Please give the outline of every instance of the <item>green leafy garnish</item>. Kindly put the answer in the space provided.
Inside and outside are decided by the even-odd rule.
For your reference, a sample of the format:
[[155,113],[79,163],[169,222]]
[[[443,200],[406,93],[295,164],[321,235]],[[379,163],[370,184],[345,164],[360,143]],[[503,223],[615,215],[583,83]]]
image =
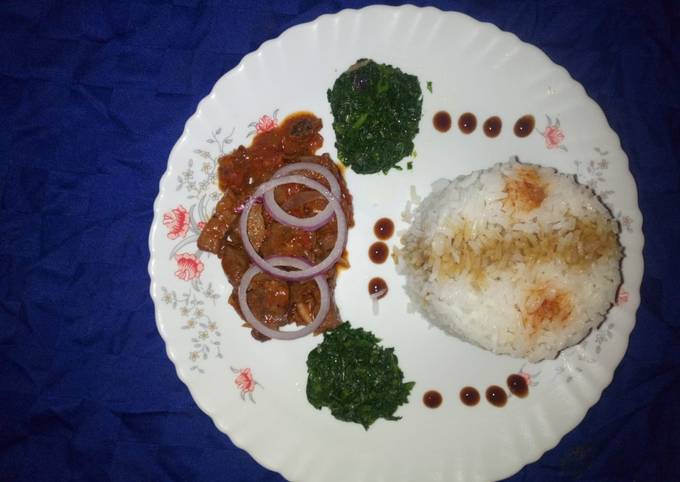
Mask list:
[[362,58],[336,79],[332,89],[327,90],[327,95],[334,118],[333,127],[336,134],[336,146],[340,161],[362,175],[381,171],[385,173],[413,151],[413,139],[419,130],[418,126],[422,112],[422,91],[417,77],[403,72],[398,68]]
[[308,376],[306,391],[308,400],[315,408],[329,407],[333,416],[339,420],[360,423],[366,430],[379,418],[390,420],[400,420],[394,414],[398,407],[408,401],[408,397],[415,383],[411,382],[403,383],[403,375],[393,348],[383,348],[375,335],[361,328],[352,328],[349,322],[345,322],[336,329],[324,334],[324,341],[309,353],[307,360]]
[[432,87],[432,81],[427,81],[426,84],[427,90],[431,93],[433,92]]

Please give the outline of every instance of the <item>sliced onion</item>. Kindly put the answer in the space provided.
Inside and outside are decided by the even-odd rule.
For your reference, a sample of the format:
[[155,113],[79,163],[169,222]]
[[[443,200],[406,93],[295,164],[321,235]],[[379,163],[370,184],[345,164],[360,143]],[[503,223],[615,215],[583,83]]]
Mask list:
[[[264,194],[265,206],[272,217],[280,223],[298,227],[310,231],[316,230],[328,222],[333,214],[333,208],[329,203],[320,213],[308,218],[299,218],[288,213],[276,202],[273,189]],[[273,175],[272,179],[280,178],[292,172],[307,171],[312,171],[324,177],[330,186],[330,190],[334,197],[339,200],[341,196],[340,186],[337,180],[331,171],[327,168],[321,165],[310,162],[301,162],[287,165],[281,168]]]
[[[279,331],[268,327],[254,316],[247,302],[247,290],[253,278],[258,274],[264,271],[257,266],[253,264],[244,274],[241,279],[238,291],[238,298],[241,310],[247,322],[255,329],[262,334],[275,339],[291,340],[305,336],[318,328],[325,319],[330,309],[330,289],[324,276],[320,275],[315,276],[314,280],[318,285],[320,293],[320,304],[318,312],[316,316],[312,322],[301,329],[294,331]],[[273,266],[286,266],[296,268],[300,270],[308,269],[311,266],[307,262],[298,258],[288,257],[273,257],[267,260]]]
[[[246,202],[239,221],[240,230],[243,246],[250,259],[261,269],[269,275],[278,279],[289,281],[304,281],[312,278],[331,269],[341,257],[347,240],[347,221],[339,201],[331,192],[320,183],[306,177],[298,175],[291,175],[275,179],[273,178],[259,186],[254,193]],[[337,223],[337,235],[335,245],[327,257],[316,265],[295,271],[286,271],[276,267],[259,255],[252,245],[247,234],[247,222],[251,208],[256,201],[266,193],[283,184],[301,184],[318,191],[328,199],[328,205],[332,207]],[[292,227],[299,227],[296,223],[291,223]],[[300,219],[294,217],[295,221]]]
[[278,178],[288,174],[305,170],[315,172],[323,176],[328,182],[332,193],[338,198],[340,197],[341,193],[340,186],[335,176],[331,170],[322,165],[311,162],[299,162],[297,163],[289,164],[281,168],[274,173],[273,178]]

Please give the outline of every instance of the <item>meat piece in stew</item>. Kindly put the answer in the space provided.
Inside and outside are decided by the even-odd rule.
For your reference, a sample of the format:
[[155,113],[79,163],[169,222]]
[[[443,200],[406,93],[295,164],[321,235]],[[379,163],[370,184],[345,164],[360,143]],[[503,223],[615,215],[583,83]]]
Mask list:
[[[319,132],[322,127],[322,121],[310,113],[299,113],[288,117],[276,128],[256,135],[250,147],[240,147],[219,159],[218,172],[219,185],[224,194],[198,240],[198,248],[219,255],[225,273],[233,289],[229,302],[243,318],[236,293],[242,276],[252,263],[243,247],[239,230],[239,208],[260,184],[270,179],[275,172],[284,165],[301,162],[317,163],[331,170],[341,186],[341,205],[350,227],[354,225],[352,199],[340,169],[326,153],[318,157],[315,153],[324,142]],[[277,329],[288,324],[307,325],[315,318],[320,302],[320,293],[314,280],[294,283],[274,279],[263,273],[253,278],[246,297],[253,314],[268,326]],[[262,206],[255,204],[248,218],[248,237],[259,254],[265,258],[272,256],[290,256],[304,258],[315,264],[324,259],[332,249],[338,234],[335,218],[316,231],[307,231],[277,223]],[[327,203],[326,199],[317,192],[301,185],[291,184],[277,187],[274,192],[277,202],[290,214],[300,217],[310,217],[324,209]],[[331,308],[316,334],[334,328],[342,322],[332,294],[335,286],[336,269],[332,269],[326,275],[331,291]],[[328,186],[327,181],[315,172],[303,170],[302,174]],[[264,342],[269,338],[251,328],[253,338]]]

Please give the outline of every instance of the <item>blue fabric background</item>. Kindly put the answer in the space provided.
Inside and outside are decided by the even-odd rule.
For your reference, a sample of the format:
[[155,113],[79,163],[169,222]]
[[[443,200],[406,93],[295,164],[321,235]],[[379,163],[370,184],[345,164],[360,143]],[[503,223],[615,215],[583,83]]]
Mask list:
[[[170,151],[186,120],[220,75],[234,67],[243,55],[293,25],[348,6],[362,6],[365,2],[242,1],[62,0],[47,1],[3,0],[0,4],[0,444],[0,480],[116,480],[197,480],[280,481],[282,477],[261,467],[220,433],[196,406],[166,356],[155,322],[149,292],[147,236],[152,217],[152,203]],[[611,384],[580,426],[565,437],[557,447],[513,477],[512,481],[621,480],[680,480],[680,213],[680,57],[680,2],[672,1],[462,0],[436,3],[440,8],[458,10],[494,24],[543,49],[557,63],[566,67],[603,109],[631,159],[645,221],[645,269],[641,307],[627,353]]]

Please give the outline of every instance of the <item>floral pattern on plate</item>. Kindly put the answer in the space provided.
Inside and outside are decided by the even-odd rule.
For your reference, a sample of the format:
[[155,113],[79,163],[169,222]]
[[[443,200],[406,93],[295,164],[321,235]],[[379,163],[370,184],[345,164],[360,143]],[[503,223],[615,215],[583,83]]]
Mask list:
[[279,109],[275,109],[271,116],[264,114],[256,121],[249,123],[248,126],[250,129],[247,134],[247,137],[272,130],[278,126],[278,115]]
[[262,385],[254,379],[250,368],[239,369],[239,368],[230,367],[231,371],[237,375],[234,381],[234,383],[239,391],[241,399],[245,401],[246,395],[253,404],[255,402],[253,395],[256,386],[262,387]]
[[180,328],[188,332],[192,349],[185,355],[192,363],[190,370],[203,374],[205,370],[200,366],[201,362],[207,360],[210,355],[220,359],[223,358],[220,339],[222,335],[217,325],[206,312],[205,305],[208,300],[214,305],[220,296],[209,282],[207,286],[199,280],[194,280],[190,285],[189,289],[180,293],[164,287],[161,288],[161,301],[172,309],[177,311],[184,322]]
[[560,124],[559,118],[555,117],[554,121],[549,115],[546,114],[547,124],[543,131],[538,131],[545,141],[545,145],[547,149],[560,149],[566,152],[568,149],[563,143],[565,139],[565,135]]

